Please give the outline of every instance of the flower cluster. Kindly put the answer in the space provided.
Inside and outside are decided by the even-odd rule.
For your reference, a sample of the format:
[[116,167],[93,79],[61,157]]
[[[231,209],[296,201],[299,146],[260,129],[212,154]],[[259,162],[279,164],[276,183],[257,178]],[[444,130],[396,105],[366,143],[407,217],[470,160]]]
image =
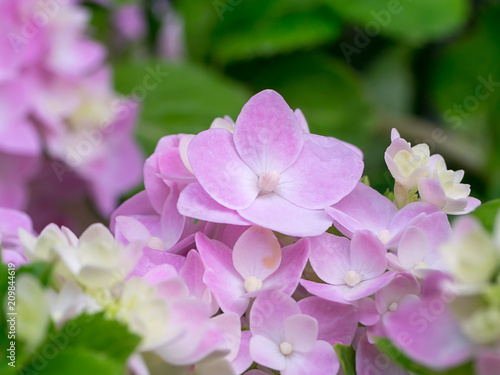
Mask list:
[[339,372],[344,364],[343,350],[356,350],[355,365],[357,374],[408,374],[380,343],[389,341],[410,359],[436,371],[473,362],[481,375],[493,374],[500,361],[500,300],[498,271],[500,263],[500,219],[493,239],[470,217],[459,218],[451,227],[447,214],[469,212],[480,203],[469,195],[469,186],[460,183],[464,172],[447,171],[442,156],[430,156],[426,144],[412,147],[393,129],[392,142],[386,153],[386,162],[396,181],[393,201],[360,181],[363,173],[363,154],[356,147],[333,138],[311,134],[302,111],[292,110],[278,93],[267,89],[251,98],[235,121],[228,117],[214,119],[209,129],[196,135],[184,134],[165,136],[143,166],[145,190],[126,201],[111,215],[111,233],[101,225],[92,225],[79,239],[67,229],[51,225],[35,237],[28,217],[13,210],[0,210],[0,229],[4,262],[52,262],[52,298],[57,301],[50,316],[56,325],[82,312],[104,312],[109,319],[119,320],[140,337],[140,343],[128,361],[129,370],[138,375],[156,374],[166,369],[173,374],[235,375],[240,374],[331,375]]
[[82,193],[91,197],[101,215],[109,215],[115,207],[119,196],[137,184],[139,180],[142,157],[132,135],[138,105],[131,101],[122,99],[112,89],[109,68],[104,64],[105,50],[102,45],[90,39],[86,33],[90,15],[77,1],[45,0],[5,0],[0,5],[0,53],[2,57],[0,65],[0,206],[25,210],[30,202],[30,197],[38,196],[31,200],[30,213],[37,217],[47,208],[36,206],[48,196],[61,198],[56,194],[44,194],[43,189],[46,182],[64,195],[68,187],[65,183],[72,179],[85,188]]

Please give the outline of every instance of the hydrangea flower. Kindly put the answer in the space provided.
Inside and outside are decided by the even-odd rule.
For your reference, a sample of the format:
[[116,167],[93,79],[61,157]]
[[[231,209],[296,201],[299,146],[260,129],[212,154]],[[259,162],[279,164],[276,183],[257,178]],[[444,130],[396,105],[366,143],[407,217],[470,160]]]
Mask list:
[[385,155],[385,161],[395,181],[394,195],[398,207],[402,207],[411,202],[418,200],[417,189],[421,200],[434,204],[448,214],[465,214],[471,212],[481,204],[477,198],[469,197],[471,186],[461,183],[464,176],[464,171],[457,171],[447,170],[444,158],[437,154],[431,156],[428,145],[422,143],[411,148],[411,144],[402,138],[396,129],[392,129],[391,136],[391,144],[387,149]]
[[282,249],[279,242],[271,230],[255,226],[242,233],[232,250],[221,242],[209,239],[201,233],[196,234],[197,247],[206,268],[204,280],[208,287],[217,299],[222,310],[226,312],[234,312],[241,315],[245,312],[249,305],[250,299],[269,289],[279,290],[291,295],[296,288],[306,263],[309,249],[308,239],[303,239],[294,244]]
[[349,303],[370,295],[381,289],[391,281],[395,275],[393,271],[386,272],[387,268],[386,250],[382,243],[370,231],[362,230],[354,233],[351,242],[347,239],[327,233],[311,239],[311,250],[309,259],[312,267],[320,279],[328,284],[322,284],[307,280],[302,280],[301,283],[310,293],[329,300],[342,303]]
[[[0,107],[2,127],[0,134],[0,206],[21,209],[29,208],[37,228],[43,228],[48,222],[38,223],[39,219],[47,218],[41,211],[47,210],[32,200],[40,197],[32,193],[27,187],[31,180],[44,185],[44,166],[50,162],[53,174],[60,182],[74,172],[83,183],[87,192],[77,198],[83,200],[90,196],[100,214],[109,215],[116,205],[118,197],[139,183],[142,155],[133,137],[133,127],[138,106],[130,101],[121,100],[112,88],[109,70],[104,66],[105,50],[103,46],[89,37],[86,32],[90,19],[90,14],[78,1],[60,2],[42,2],[34,0],[5,0],[0,6],[0,53],[3,57],[0,66]],[[65,189],[61,184],[55,184],[55,190],[50,192],[52,196]],[[55,211],[61,206],[55,205],[50,211]],[[60,214],[51,217],[60,219]]]
[[[352,190],[361,176],[363,163],[359,155],[335,139],[304,133],[300,122],[281,96],[272,90],[266,90],[251,98],[243,108],[235,124],[233,135],[225,129],[212,128],[199,134],[190,142],[188,150],[189,161],[198,182],[182,192],[178,208],[183,215],[193,217],[200,211],[200,205],[205,204],[205,220],[216,221],[221,219],[206,217],[212,212],[217,213],[207,195],[217,204],[234,211],[243,218],[255,224],[290,235],[298,236],[319,235],[332,224],[324,209],[342,198]],[[190,204],[196,196],[198,206]],[[231,224],[241,224],[231,220]]]
[[446,214],[465,214],[471,212],[481,204],[477,198],[469,197],[470,191],[470,185],[460,183],[464,176],[464,171],[460,170],[455,172],[451,170],[447,170],[445,162],[442,156],[438,155],[434,155],[430,157],[428,164],[429,170],[429,176],[419,180],[418,185],[418,190],[422,200],[434,204],[442,209]]
[[439,274],[431,274],[424,281],[421,298],[412,299],[399,306],[397,310],[387,316],[384,320],[386,334],[403,352],[414,360],[424,365],[437,370],[453,367],[463,363],[472,357],[474,346],[464,334],[450,307],[449,303],[455,298],[446,287],[446,276]]
[[385,160],[390,172],[398,184],[409,190],[415,187],[420,179],[428,175],[428,168],[427,164],[430,156],[430,151],[427,144],[421,144],[411,147],[411,144],[402,138],[396,129],[392,129],[391,134],[391,144],[387,149],[385,153]]
[[292,298],[278,292],[267,291],[259,296],[254,303],[250,317],[250,328],[252,335],[250,342],[250,353],[254,361],[269,368],[280,371],[284,375],[311,373],[320,375],[335,374],[339,368],[338,359],[332,346],[325,341],[318,340],[318,322],[310,316],[301,313],[300,308]]

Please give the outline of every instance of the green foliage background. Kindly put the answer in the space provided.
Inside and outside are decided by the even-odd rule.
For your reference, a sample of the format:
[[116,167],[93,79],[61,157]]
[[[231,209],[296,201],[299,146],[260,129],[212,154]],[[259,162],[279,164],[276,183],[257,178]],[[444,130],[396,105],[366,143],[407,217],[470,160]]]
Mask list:
[[[500,22],[500,3],[492,0],[234,0],[176,0],[171,4],[184,23],[187,55],[176,62],[160,61],[154,52],[159,33],[159,18],[154,9],[154,1],[145,1],[144,11],[150,21],[147,42],[110,56],[116,71],[116,85],[121,92],[129,95],[143,80],[147,66],[155,67],[158,63],[171,74],[144,98],[138,137],[148,155],[152,152],[157,141],[163,134],[197,132],[207,128],[215,116],[231,115],[234,119],[247,99],[262,89],[271,88],[279,91],[293,108],[301,108],[314,132],[340,138],[358,145],[365,152],[366,172],[373,186],[382,192],[393,185],[383,160],[383,153],[390,141],[390,129],[395,126],[411,144],[425,142],[430,145],[432,152],[444,155],[451,169],[466,169],[465,182],[472,185],[473,195],[485,201],[500,196]],[[109,9],[93,5],[95,33],[105,40],[110,38]]]

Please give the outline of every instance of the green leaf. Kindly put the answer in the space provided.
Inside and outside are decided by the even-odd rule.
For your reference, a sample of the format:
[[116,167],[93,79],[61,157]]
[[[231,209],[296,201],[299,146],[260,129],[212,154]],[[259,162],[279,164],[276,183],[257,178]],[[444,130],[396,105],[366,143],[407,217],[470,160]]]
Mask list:
[[270,56],[281,53],[294,51],[305,48],[309,49],[336,39],[339,35],[341,30],[339,17],[326,7],[320,6],[316,1],[282,1],[256,0],[252,1],[244,1],[230,12],[224,13],[224,20],[216,24],[212,41],[213,45],[211,53],[216,61],[227,62]]
[[368,67],[364,77],[365,86],[370,100],[375,105],[381,110],[399,114],[410,113],[413,104],[414,94],[414,82],[412,73],[410,69],[411,50],[403,47],[399,47],[383,51]]
[[215,61],[224,63],[274,55],[287,52],[310,48],[333,41],[340,35],[341,25],[339,16],[324,4],[324,0],[276,0],[272,1],[264,0],[216,0],[212,1],[200,0],[180,0],[176,5],[186,23],[187,43],[191,56],[198,60],[204,60],[209,58]]
[[56,346],[55,349],[48,350],[37,355],[30,366],[25,368],[19,372],[23,375],[38,374],[63,375],[87,375],[91,374],[108,375],[123,375],[123,364],[111,359],[102,353],[82,348],[68,348],[58,351]]
[[500,211],[500,198],[495,200],[494,200],[481,204],[476,210],[472,212],[472,215],[476,216],[489,231],[492,231],[494,227],[495,221]]
[[[129,332],[127,326],[114,320],[107,319],[103,312],[93,315],[83,314],[65,323],[63,327],[57,331],[52,327],[45,342],[37,349],[26,364],[26,368],[35,369],[42,362],[46,362],[45,366],[61,374],[73,357],[76,362],[89,356],[96,356],[96,362],[90,363],[90,367],[85,374],[90,374],[92,368],[101,369],[106,374],[122,374],[126,361],[140,342],[140,337]],[[52,359],[49,353],[54,352],[58,354]],[[109,367],[103,365],[108,363]],[[46,372],[52,374],[54,372]]]
[[58,333],[56,338],[63,340],[67,337],[69,346],[79,347],[93,350],[103,354],[119,362],[125,362],[130,355],[140,342],[140,337],[129,332],[127,326],[115,320],[107,319],[103,313],[99,313],[94,315],[83,314],[72,320],[67,322]]
[[375,343],[379,350],[388,356],[392,360],[399,365],[405,369],[417,375],[429,375],[434,373],[433,371],[415,362],[410,359],[404,354],[388,339],[375,337]]
[[16,275],[18,276],[24,273],[28,273],[34,276],[45,286],[49,285],[51,278],[52,270],[54,265],[46,262],[38,261],[32,263],[23,265],[16,271]]
[[124,94],[143,98],[140,121],[137,136],[148,155],[152,153],[160,138],[169,134],[182,133],[197,133],[208,128],[213,120],[217,117],[228,115],[235,119],[245,102],[249,99],[250,95],[247,91],[237,84],[212,72],[190,64],[180,64],[149,61],[151,62],[120,64],[116,66],[115,74],[116,88]]
[[334,347],[336,353],[339,359],[344,375],[356,375],[355,356],[355,351],[351,346],[347,346],[342,344],[335,344]]
[[352,0],[348,1],[340,0],[326,0],[335,10],[349,21],[356,23],[359,27],[359,31],[370,38],[380,34],[385,35],[414,44],[419,44],[444,37],[457,30],[464,25],[469,14],[470,3],[466,0],[417,0],[402,0],[398,1],[390,0]]
[[416,375],[469,375],[474,373],[473,363],[469,362],[455,368],[443,371],[438,371],[430,369],[415,362],[409,358],[403,353],[387,338],[374,337],[375,343],[379,350],[388,356],[392,360],[403,368]]

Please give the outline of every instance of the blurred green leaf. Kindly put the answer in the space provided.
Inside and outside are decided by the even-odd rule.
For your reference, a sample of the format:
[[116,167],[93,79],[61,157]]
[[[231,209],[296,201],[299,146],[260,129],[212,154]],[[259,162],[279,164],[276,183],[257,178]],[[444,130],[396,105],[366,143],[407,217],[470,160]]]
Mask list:
[[[431,93],[438,110],[443,113],[445,122],[455,130],[460,128],[464,120],[478,112],[486,110],[494,103],[499,96],[498,84],[494,84],[500,81],[500,74],[498,68],[500,61],[500,46],[498,42],[500,35],[500,26],[498,22],[500,15],[500,5],[483,9],[475,28],[440,53],[433,67],[432,74]],[[496,82],[479,89],[478,87],[489,81]],[[473,104],[477,99],[478,105]]]
[[467,20],[470,4],[468,0],[421,0],[417,1],[409,0],[327,0],[336,11],[348,20],[359,25],[359,30],[364,33],[370,38],[380,34],[389,36],[413,44],[420,44],[427,41],[439,39],[452,33],[464,25]]
[[45,262],[39,261],[35,262],[22,265],[16,272],[16,277],[23,273],[27,273],[31,274],[37,278],[42,284],[42,285],[46,286],[50,283],[51,279],[52,270],[54,266],[53,264]]
[[476,216],[489,231],[493,230],[495,222],[497,216],[500,211],[500,198],[495,200],[494,200],[481,204],[476,210],[472,212],[472,215]]
[[336,353],[339,359],[344,375],[356,375],[355,356],[356,353],[352,347],[341,344],[335,344],[334,347]]
[[[142,107],[137,136],[147,154],[151,154],[160,138],[169,134],[182,133],[197,133],[208,128],[214,118],[228,115],[235,119],[244,104],[250,97],[249,93],[239,85],[227,79],[209,71],[190,64],[158,63],[152,61],[148,63],[123,63],[115,67],[116,86],[118,90],[127,95],[141,95],[145,93]],[[156,81],[149,79],[148,83],[157,85],[148,91],[144,83],[147,76],[151,76],[151,71],[161,71],[164,76],[160,77]]]
[[410,66],[411,50],[403,47],[389,49],[385,51],[369,65],[364,75],[366,88],[370,101],[381,110],[402,114],[411,112],[414,96],[414,81]]
[[340,18],[320,0],[277,0],[273,1],[263,0],[215,0],[210,2],[197,0],[178,1],[177,7],[183,15],[186,21],[188,44],[192,56],[198,59],[210,56],[213,60],[223,63],[275,55],[280,53],[293,51],[305,48],[309,49],[336,39],[341,31]]
[[439,54],[433,67],[431,80],[430,92],[435,108],[448,128],[482,146],[490,156],[489,162],[483,166],[484,179],[488,184],[489,196],[493,198],[500,196],[500,171],[497,166],[500,161],[500,132],[497,127],[500,120],[500,72],[498,68],[500,64],[500,46],[498,42],[500,35],[500,26],[498,22],[500,15],[500,3],[483,6],[472,30]]
[[[57,330],[52,326],[45,341],[31,357],[24,367],[27,371],[36,369],[41,366],[46,366],[49,370],[45,373],[56,374],[64,374],[72,360],[77,364],[81,360],[81,372],[66,372],[73,374],[90,374],[94,371],[98,374],[123,374],[126,361],[140,342],[140,336],[130,333],[127,326],[115,320],[107,319],[104,313],[99,313],[94,315],[83,314],[65,323],[61,329]],[[95,357],[95,361],[89,361],[88,365],[84,363],[90,357]]]
[[375,343],[379,350],[388,356],[392,360],[399,365],[405,369],[417,375],[430,375],[434,373],[434,372],[423,366],[415,362],[410,359],[397,348],[388,338],[382,338],[374,337]]
[[374,337],[375,343],[379,350],[388,356],[392,360],[403,368],[416,375],[469,375],[474,373],[474,369],[471,362],[466,363],[455,368],[443,371],[432,370],[415,362],[409,358],[394,345],[389,339],[386,338]]
[[213,48],[212,53],[215,60],[225,62],[270,56],[280,53],[294,51],[304,48],[308,49],[335,39],[340,33],[340,19],[328,8],[318,6],[315,1],[281,1],[256,0],[254,1],[243,1],[231,11],[224,14],[224,19],[219,22],[214,29]]
[[[69,321],[63,326],[58,335],[61,336],[67,335],[69,340],[68,345],[90,349],[103,354],[119,362],[125,362],[140,342],[140,337],[129,332],[127,326],[115,320],[107,319],[104,313],[99,313],[94,315],[83,314],[74,319]],[[69,335],[69,332],[76,332],[75,336]]]
[[337,137],[343,140],[351,142],[360,147],[369,142],[371,130],[370,126],[373,119],[372,109],[367,100],[360,80],[357,74],[342,62],[319,54],[307,53],[297,53],[289,55],[276,57],[272,59],[262,61],[258,64],[242,64],[234,66],[232,70],[240,79],[247,80],[257,91],[269,88],[278,91],[293,109],[300,108],[303,112],[313,133]]
[[81,348],[68,348],[59,352],[54,358],[48,359],[40,354],[37,358],[38,362],[30,369],[23,369],[21,374],[25,375],[36,374],[65,375],[87,375],[91,374],[108,375],[122,375],[124,370],[123,365],[118,362],[113,360],[101,353]]

